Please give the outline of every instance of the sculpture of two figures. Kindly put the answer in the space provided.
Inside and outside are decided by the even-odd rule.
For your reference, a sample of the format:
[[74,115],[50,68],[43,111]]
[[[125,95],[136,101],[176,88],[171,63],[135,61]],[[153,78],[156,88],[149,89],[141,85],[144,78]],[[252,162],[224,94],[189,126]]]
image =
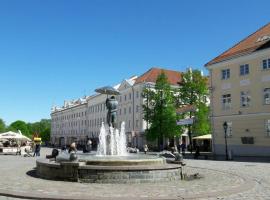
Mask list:
[[115,128],[116,124],[116,119],[117,111],[118,101],[114,98],[116,97],[112,96],[111,97],[106,99],[106,107],[108,111],[107,114],[107,124],[112,127]]
[[110,86],[104,86],[106,87],[99,88],[95,90],[97,92],[101,94],[112,95],[109,99],[107,96],[106,103],[106,107],[108,111],[107,114],[107,124],[111,127],[115,128],[116,124],[116,120],[117,110],[118,102],[115,97],[114,95],[121,95],[120,94],[120,92],[116,89]]

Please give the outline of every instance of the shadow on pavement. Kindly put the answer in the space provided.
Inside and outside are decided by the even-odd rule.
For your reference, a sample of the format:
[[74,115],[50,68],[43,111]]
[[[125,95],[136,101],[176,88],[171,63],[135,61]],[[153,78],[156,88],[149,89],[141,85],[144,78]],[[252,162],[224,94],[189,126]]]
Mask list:
[[33,169],[28,171],[27,170],[26,174],[31,177],[36,178],[41,178],[39,177],[38,177],[36,168]]

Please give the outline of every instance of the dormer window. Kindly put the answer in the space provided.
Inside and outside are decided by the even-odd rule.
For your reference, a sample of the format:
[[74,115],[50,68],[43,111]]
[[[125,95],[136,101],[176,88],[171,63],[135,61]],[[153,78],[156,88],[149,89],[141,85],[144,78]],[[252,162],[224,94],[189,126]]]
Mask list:
[[256,42],[260,42],[265,41],[270,39],[270,35],[265,35],[260,37],[259,37]]

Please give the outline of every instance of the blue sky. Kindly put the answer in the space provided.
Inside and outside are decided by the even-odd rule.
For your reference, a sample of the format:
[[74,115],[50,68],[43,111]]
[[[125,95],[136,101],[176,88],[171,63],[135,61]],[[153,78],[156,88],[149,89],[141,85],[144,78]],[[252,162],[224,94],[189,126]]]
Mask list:
[[151,67],[156,66],[183,71],[189,66],[204,70],[205,63],[234,44],[270,21],[269,9],[270,1],[259,0],[249,1],[240,0],[236,1],[232,0],[221,1],[213,0],[112,0],[45,0],[24,0],[1,0],[0,5],[0,88],[1,93],[0,104],[0,117],[8,124],[18,119],[31,122],[50,117],[50,109],[53,104],[62,105],[64,100],[77,98],[86,94],[92,94],[95,88],[106,85],[113,85],[133,75],[140,75]]

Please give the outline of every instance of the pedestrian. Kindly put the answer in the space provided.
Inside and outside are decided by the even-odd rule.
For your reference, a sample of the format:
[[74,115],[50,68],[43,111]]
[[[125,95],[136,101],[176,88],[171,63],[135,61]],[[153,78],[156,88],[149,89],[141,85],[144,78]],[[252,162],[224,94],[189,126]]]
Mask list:
[[144,153],[146,154],[149,149],[148,150],[148,145],[146,143],[144,146]]
[[74,152],[75,154],[77,152],[76,145],[76,143],[74,142],[72,143],[71,144],[69,148],[68,153]]
[[181,145],[181,151],[183,156],[185,156],[186,146],[187,145],[183,142]]
[[89,152],[89,154],[92,150],[92,141],[89,139],[87,143],[87,152]]
[[199,145],[196,145],[195,150],[194,159],[198,159],[198,158],[200,155],[200,149]]
[[36,143],[33,157],[37,156],[41,156],[40,155],[41,146],[40,143]]

